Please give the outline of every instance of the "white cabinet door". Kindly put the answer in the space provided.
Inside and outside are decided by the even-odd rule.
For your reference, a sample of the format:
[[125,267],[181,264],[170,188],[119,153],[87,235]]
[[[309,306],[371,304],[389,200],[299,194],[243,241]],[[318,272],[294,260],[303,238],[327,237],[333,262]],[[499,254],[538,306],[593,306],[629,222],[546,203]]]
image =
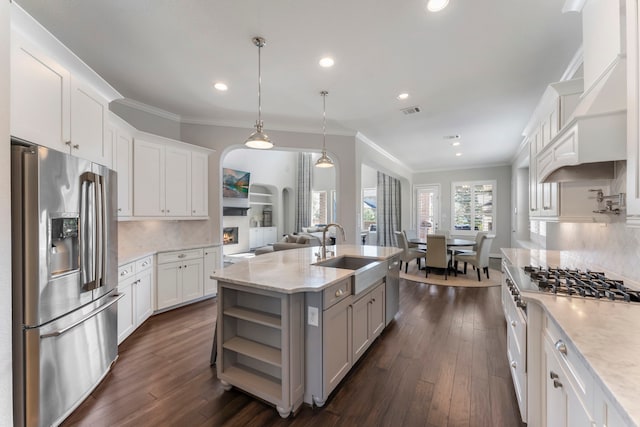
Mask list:
[[536,137],[534,134],[529,140],[530,157],[529,174],[529,200],[530,216],[539,216],[538,201],[538,192],[537,173],[536,166],[537,144]]
[[114,169],[117,173],[118,203],[118,217],[124,217],[132,216],[133,212],[133,152],[133,139],[132,134],[124,130],[112,127],[113,138],[114,142],[114,160],[113,165]]
[[204,249],[204,295],[217,295],[217,280],[209,278],[213,271],[221,267],[220,247],[209,247]]
[[187,301],[199,298],[203,296],[203,259],[195,259],[195,260],[184,261],[182,268],[182,301]]
[[638,0],[626,0],[627,24],[627,127],[627,224],[640,227],[640,67],[640,33],[639,29],[640,15],[640,9],[638,5]]
[[322,350],[323,354],[323,377],[324,391],[323,395],[326,397],[339,383],[349,371],[353,363],[351,353],[351,307],[346,299],[323,311],[323,322],[322,326],[323,342]]
[[250,248],[255,248],[259,247],[264,246],[263,241],[263,233],[262,228],[258,227],[254,227],[249,229],[249,238]]
[[191,216],[191,152],[187,150],[170,146],[165,146],[165,212],[166,216]]
[[157,286],[156,293],[157,309],[161,309],[175,305],[182,302],[182,270],[184,263],[180,262],[175,262],[171,263],[158,265]]
[[193,151],[191,161],[191,216],[208,216],[208,154],[196,152]]
[[133,277],[118,284],[118,293],[125,295],[118,301],[117,324],[117,343],[119,344],[132,333],[135,328],[134,299],[133,290],[134,278]]
[[544,378],[546,403],[546,425],[549,427],[567,427],[567,396],[563,387],[569,385],[565,379],[562,370],[553,353],[555,350],[545,341],[543,356],[544,369],[542,373]]
[[134,216],[165,216],[165,156],[164,145],[137,139],[134,144]]
[[111,168],[112,160],[112,147],[106,135],[108,105],[107,101],[91,88],[77,79],[72,79],[71,84],[71,154]]
[[275,243],[278,239],[277,238],[277,228],[275,227],[265,227],[264,230],[263,242],[263,246],[267,244],[271,244]]
[[149,269],[138,274],[135,287],[135,321],[136,327],[143,323],[153,313],[152,292],[152,269]]
[[11,135],[32,142],[60,151],[69,152],[68,143],[70,139],[70,75],[68,71],[46,56],[36,48],[26,41],[15,31],[11,33],[10,96],[10,119]]

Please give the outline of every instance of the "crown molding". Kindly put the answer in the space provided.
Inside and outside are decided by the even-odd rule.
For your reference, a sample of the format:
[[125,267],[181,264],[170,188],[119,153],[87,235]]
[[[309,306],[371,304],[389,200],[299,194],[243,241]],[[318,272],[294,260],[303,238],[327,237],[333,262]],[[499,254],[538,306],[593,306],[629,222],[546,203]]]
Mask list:
[[174,121],[179,123],[182,122],[181,116],[167,111],[132,99],[128,98],[123,98],[113,101],[113,102],[154,115],[163,118]]
[[371,148],[375,151],[397,164],[401,166],[411,173],[416,173],[413,169],[409,167],[396,157],[391,154],[375,143],[363,134],[358,131],[355,136],[355,137],[363,143]]
[[[191,117],[181,117],[181,123],[185,124],[189,124],[209,126],[216,126],[238,128],[250,130],[251,128],[246,125],[246,122],[242,122],[234,120],[226,120]],[[311,134],[321,134],[317,128],[288,126],[270,126],[264,131],[293,132]],[[328,131],[326,135],[353,137],[358,133],[355,131]]]
[[451,167],[434,169],[430,169],[418,171],[415,171],[414,174],[418,174],[438,172],[453,171],[461,170],[482,169],[487,169],[507,166],[511,168],[512,164],[507,162],[500,163],[490,164],[480,166],[476,165],[473,165],[465,167]]
[[565,71],[561,77],[560,81],[563,81],[573,79],[573,77],[584,61],[584,52],[583,45],[580,45],[576,52],[569,63]]

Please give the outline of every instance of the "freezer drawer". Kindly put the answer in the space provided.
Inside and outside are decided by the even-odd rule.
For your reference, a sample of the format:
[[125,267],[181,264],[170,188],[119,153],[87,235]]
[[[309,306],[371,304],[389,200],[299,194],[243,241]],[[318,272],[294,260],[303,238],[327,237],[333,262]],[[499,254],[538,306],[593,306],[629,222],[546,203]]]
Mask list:
[[25,330],[24,351],[25,361],[24,408],[26,416],[26,426],[44,426],[57,425],[75,409],[91,392],[109,370],[112,363],[117,357],[117,301],[120,296],[111,294],[91,304],[43,327]]

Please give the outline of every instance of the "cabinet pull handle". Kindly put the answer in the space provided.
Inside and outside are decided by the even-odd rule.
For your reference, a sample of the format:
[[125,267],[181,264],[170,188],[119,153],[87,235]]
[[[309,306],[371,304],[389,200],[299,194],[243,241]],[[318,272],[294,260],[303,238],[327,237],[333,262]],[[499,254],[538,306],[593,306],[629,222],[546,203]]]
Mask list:
[[550,379],[557,379],[559,378],[558,374],[553,371],[550,371]]
[[70,146],[71,146],[71,141],[69,140],[67,141],[65,141],[65,145]]
[[74,144],[73,147],[75,149],[79,149],[79,144]]
[[168,209],[165,211],[168,213],[170,213],[170,210]]
[[129,273],[127,272],[129,271],[125,270],[121,272],[120,275],[121,276],[125,276],[125,275]]
[[144,261],[142,265],[143,267],[148,265],[148,261]]
[[178,254],[178,258],[182,259],[183,258],[187,255],[183,254],[180,254],[179,256]]
[[118,212],[121,212],[122,210],[122,208],[118,208]]
[[164,209],[161,209],[161,212],[164,213],[165,212]]
[[193,210],[192,213],[196,213],[196,210]]
[[556,379],[554,379],[553,384],[554,388],[562,388],[563,386],[561,382]]
[[511,321],[511,326],[515,327],[517,323],[516,321]]
[[543,209],[545,210],[549,210],[552,209],[548,206],[544,206]]
[[567,349],[566,345],[562,340],[558,340],[555,345],[555,348],[561,353],[566,356],[567,354]]
[[177,267],[180,269],[183,267],[181,266]]
[[512,361],[510,365],[511,365],[511,368],[516,369],[517,367],[517,363],[516,361]]
[[342,296],[344,294],[344,290],[343,289],[339,289],[335,292],[335,296],[338,297]]

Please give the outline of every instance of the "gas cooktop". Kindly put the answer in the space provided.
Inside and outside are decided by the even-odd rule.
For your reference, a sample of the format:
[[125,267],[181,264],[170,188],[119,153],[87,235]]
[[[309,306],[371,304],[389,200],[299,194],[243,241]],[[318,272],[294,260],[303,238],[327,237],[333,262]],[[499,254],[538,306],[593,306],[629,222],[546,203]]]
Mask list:
[[640,303],[640,291],[633,290],[625,286],[623,281],[607,278],[603,272],[597,272],[589,270],[584,271],[576,269],[527,266],[523,269],[530,277],[533,285],[535,285],[532,290],[555,294],[607,300]]

